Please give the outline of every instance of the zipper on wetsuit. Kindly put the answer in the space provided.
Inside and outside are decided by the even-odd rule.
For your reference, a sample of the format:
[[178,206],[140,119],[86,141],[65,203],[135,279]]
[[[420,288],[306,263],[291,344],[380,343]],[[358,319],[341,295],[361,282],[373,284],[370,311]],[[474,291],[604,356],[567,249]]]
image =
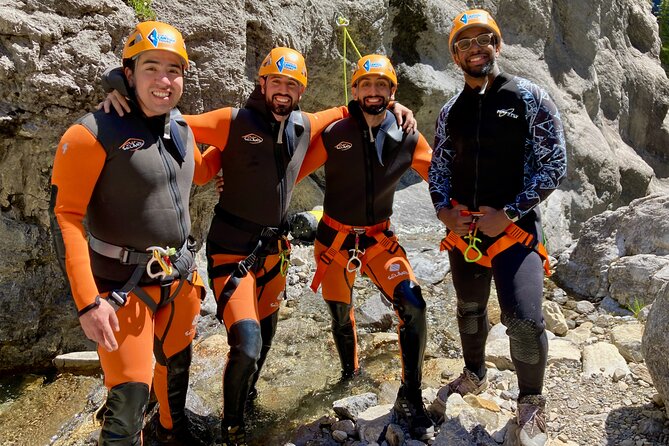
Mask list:
[[181,235],[180,240],[185,241],[188,235],[184,223],[184,210],[182,206],[181,194],[179,190],[176,178],[176,171],[169,159],[171,156],[168,151],[163,140],[159,137],[158,151],[163,162],[167,176],[168,187],[179,221],[178,225],[181,231]]
[[475,165],[474,186],[473,201],[472,205],[474,210],[478,209],[478,194],[479,172],[479,162],[481,149],[480,136],[482,116],[483,103],[484,95],[479,95],[478,101],[476,137],[476,148]]
[[[286,177],[284,170],[283,156],[282,149],[283,142],[284,120],[278,123],[278,129],[274,145],[274,154],[277,177],[279,184],[279,206],[278,210],[280,214],[278,219],[282,222],[285,211],[286,203],[285,205],[286,185],[285,186]],[[276,126],[273,122],[272,127],[274,131]]]
[[374,224],[374,205],[373,200],[374,182],[372,160],[373,159],[370,155],[370,150],[376,150],[372,132],[369,128],[363,131],[364,145],[365,149],[363,154],[365,163],[366,203],[366,215],[368,224]]

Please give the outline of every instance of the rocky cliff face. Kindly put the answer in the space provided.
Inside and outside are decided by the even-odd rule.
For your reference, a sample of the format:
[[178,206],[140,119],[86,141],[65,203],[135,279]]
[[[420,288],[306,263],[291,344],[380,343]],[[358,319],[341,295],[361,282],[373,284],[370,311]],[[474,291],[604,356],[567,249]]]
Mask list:
[[[117,64],[124,39],[136,21],[133,11],[122,2],[110,0],[5,0],[0,7],[0,245],[4,254],[0,262],[0,355],[4,358],[0,369],[46,365],[55,352],[78,347],[83,342],[64,280],[55,263],[48,227],[49,180],[53,151],[60,136],[74,120],[91,109],[103,97],[96,80],[106,67]],[[504,70],[530,78],[546,88],[558,104],[566,125],[570,176],[544,207],[549,246],[556,253],[567,247],[585,219],[609,209],[614,209],[656,188],[654,178],[668,178],[669,116],[669,83],[658,62],[659,41],[656,23],[647,0],[591,0],[587,6],[568,0],[491,0],[478,2],[496,16],[503,31],[504,43],[500,64]],[[426,0],[372,0],[364,2],[308,0],[233,1],[153,1],[159,19],[179,27],[186,37],[193,66],[189,74],[182,109],[189,114],[222,106],[241,104],[251,90],[260,61],[273,45],[291,45],[306,54],[310,84],[302,104],[308,112],[343,103],[342,66],[342,33],[333,19],[339,13],[350,19],[349,30],[362,53],[382,52],[391,56],[400,74],[399,100],[416,110],[422,132],[431,140],[434,120],[442,104],[461,87],[462,80],[445,47],[452,17],[471,2]],[[213,197],[210,190],[196,191],[193,203],[194,233],[200,237],[208,225]]]

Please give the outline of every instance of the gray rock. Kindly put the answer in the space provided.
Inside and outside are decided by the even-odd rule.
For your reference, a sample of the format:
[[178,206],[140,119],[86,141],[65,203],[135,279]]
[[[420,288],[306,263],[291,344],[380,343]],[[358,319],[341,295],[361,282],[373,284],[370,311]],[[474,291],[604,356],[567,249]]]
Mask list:
[[545,301],[542,305],[543,314],[546,325],[546,329],[554,333],[559,336],[564,336],[568,330],[568,326],[559,304],[553,301]]
[[392,412],[392,404],[384,404],[386,405],[373,406],[358,414],[356,425],[360,440],[367,441],[376,441],[391,420]]
[[385,298],[380,293],[366,300],[361,306],[356,309],[356,325],[361,329],[368,329],[376,331],[384,331],[389,330],[392,326],[396,316],[391,306]]
[[625,360],[614,345],[604,342],[600,342],[595,344],[584,347],[583,354],[583,375],[587,377],[594,375],[603,375],[609,377],[613,376],[617,369],[623,370],[626,374],[631,372]]
[[339,417],[355,421],[358,418],[359,414],[365,411],[369,408],[378,404],[378,398],[376,394],[372,393],[365,393],[363,394],[348,397],[338,400],[333,403],[333,410]]
[[643,326],[638,323],[630,323],[621,325],[614,326],[611,332],[611,341],[616,347],[622,356],[629,362],[633,362],[638,363],[643,362],[643,357],[641,348],[643,333]]
[[[642,350],[644,358],[654,385],[664,401],[669,401],[669,349],[666,348],[669,344],[669,333],[667,329],[669,322],[669,286],[664,286],[660,295],[656,299],[649,313],[642,339]],[[669,405],[665,407],[669,417]]]
[[81,352],[73,352],[57,356],[53,361],[53,363],[60,373],[67,373],[87,375],[98,374],[102,372],[98,353],[95,351],[85,351]]

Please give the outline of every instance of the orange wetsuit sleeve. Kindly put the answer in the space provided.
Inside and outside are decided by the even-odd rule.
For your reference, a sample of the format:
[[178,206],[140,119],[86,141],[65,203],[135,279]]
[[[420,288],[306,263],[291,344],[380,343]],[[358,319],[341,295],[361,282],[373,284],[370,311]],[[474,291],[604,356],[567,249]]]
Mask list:
[[414,153],[411,166],[425,181],[428,181],[428,171],[430,166],[432,155],[432,149],[427,141],[422,134],[419,133],[419,137],[417,143]]
[[80,310],[94,302],[98,292],[93,276],[88,249],[88,244],[83,222],[91,196],[106,159],[106,152],[93,135],[83,125],[74,125],[68,129],[61,139],[55,156],[52,177],[52,185],[58,187],[54,211],[62,236],[65,249],[65,262],[67,274],[76,306]]
[[325,148],[321,134],[319,134],[318,137],[309,147],[306,154],[297,177],[297,182],[301,181],[305,177],[309,175],[325,163],[327,159],[327,152]]
[[196,176],[195,180],[196,184],[204,184],[216,175],[221,168],[220,153],[217,152],[224,150],[228,140],[232,117],[232,107],[226,107],[198,115],[185,115],[184,118],[193,132],[197,143],[215,146],[215,148],[209,147],[202,156],[202,166],[200,171],[196,172]]
[[306,113],[311,125],[310,145],[308,149],[301,167],[297,180],[298,182],[322,166],[327,158],[327,154],[322,141],[321,134],[330,124],[348,116],[348,109],[344,106],[331,108],[317,113]]

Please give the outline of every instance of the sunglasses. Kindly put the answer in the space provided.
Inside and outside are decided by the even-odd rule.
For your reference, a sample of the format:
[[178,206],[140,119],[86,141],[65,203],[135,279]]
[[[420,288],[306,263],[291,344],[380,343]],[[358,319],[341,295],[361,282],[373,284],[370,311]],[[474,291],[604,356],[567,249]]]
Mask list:
[[465,38],[457,41],[454,45],[458,50],[462,51],[466,51],[470,49],[474,41],[476,42],[479,47],[484,47],[492,43],[494,39],[494,33],[485,33],[477,36],[473,38]]

